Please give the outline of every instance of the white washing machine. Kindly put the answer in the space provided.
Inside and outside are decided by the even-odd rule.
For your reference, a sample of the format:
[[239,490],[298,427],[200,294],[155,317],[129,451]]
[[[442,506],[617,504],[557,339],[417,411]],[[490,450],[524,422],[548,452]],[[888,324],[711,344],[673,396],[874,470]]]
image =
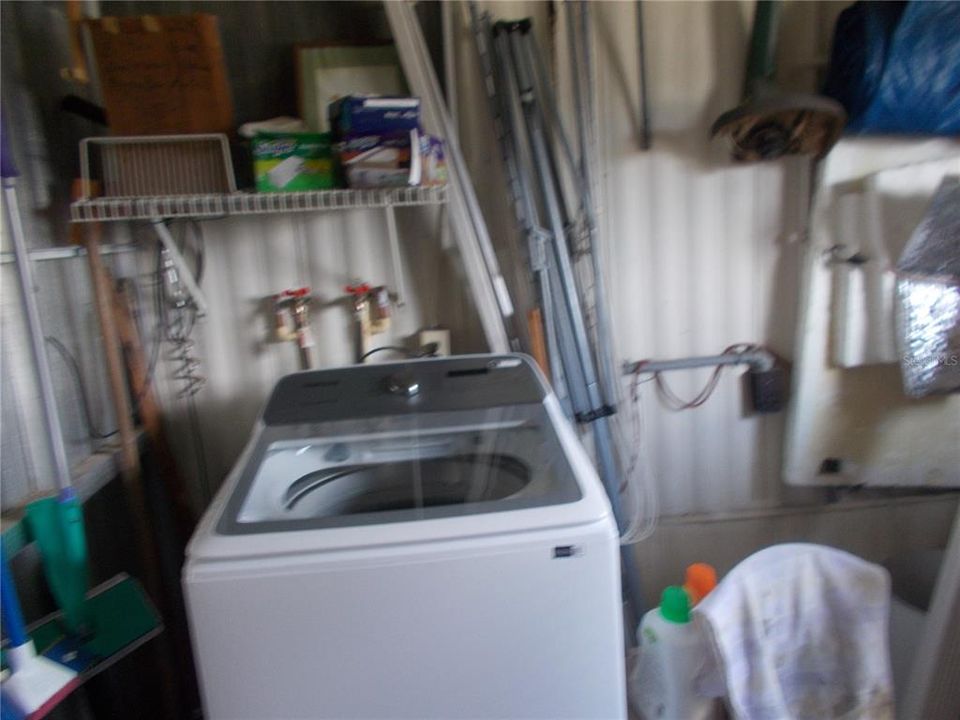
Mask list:
[[207,720],[322,718],[616,719],[626,717],[618,538],[608,501],[588,458],[532,361],[522,355],[456,357],[305,372],[283,378],[276,386],[245,451],[199,525],[187,551],[183,580]]

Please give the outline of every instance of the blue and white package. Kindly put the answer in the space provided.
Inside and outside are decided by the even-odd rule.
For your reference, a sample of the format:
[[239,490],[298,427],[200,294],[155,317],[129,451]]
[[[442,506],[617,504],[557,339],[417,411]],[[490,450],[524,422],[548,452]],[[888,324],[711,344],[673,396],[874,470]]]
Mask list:
[[447,180],[446,166],[442,140],[436,137],[422,134],[415,129],[405,133],[392,133],[385,135],[359,136],[345,139],[336,145],[343,174],[348,186],[354,188],[363,188],[443,185]]
[[331,103],[329,107],[329,116],[331,129],[339,138],[360,136],[383,135],[419,129],[420,115],[420,99],[413,97],[397,97],[350,95]]

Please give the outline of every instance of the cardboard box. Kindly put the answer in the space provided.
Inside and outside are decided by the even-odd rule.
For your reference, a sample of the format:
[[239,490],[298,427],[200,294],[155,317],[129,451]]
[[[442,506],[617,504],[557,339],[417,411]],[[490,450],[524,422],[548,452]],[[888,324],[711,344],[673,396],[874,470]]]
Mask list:
[[146,135],[221,132],[231,132],[234,126],[233,107],[226,73],[217,17],[205,14],[176,16],[107,17],[87,21],[91,36],[101,90],[111,133],[119,135]]

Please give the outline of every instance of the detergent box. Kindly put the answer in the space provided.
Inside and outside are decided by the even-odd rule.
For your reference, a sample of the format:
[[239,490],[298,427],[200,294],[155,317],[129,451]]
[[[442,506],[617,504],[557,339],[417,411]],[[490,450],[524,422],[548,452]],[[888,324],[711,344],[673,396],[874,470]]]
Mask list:
[[297,191],[335,188],[335,166],[330,134],[326,133],[257,133],[254,137],[252,143],[256,189],[261,192]]

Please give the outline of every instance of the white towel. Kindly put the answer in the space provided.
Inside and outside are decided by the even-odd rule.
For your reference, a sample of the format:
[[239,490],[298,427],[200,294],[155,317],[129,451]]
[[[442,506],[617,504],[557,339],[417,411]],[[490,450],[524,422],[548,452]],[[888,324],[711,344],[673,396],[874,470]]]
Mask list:
[[785,544],[767,548],[742,561],[694,610],[694,617],[712,644],[731,710],[737,720],[824,720],[832,718],[847,720],[892,720],[894,706],[888,642],[888,621],[890,609],[890,579],[885,569],[837,549],[807,544]]

